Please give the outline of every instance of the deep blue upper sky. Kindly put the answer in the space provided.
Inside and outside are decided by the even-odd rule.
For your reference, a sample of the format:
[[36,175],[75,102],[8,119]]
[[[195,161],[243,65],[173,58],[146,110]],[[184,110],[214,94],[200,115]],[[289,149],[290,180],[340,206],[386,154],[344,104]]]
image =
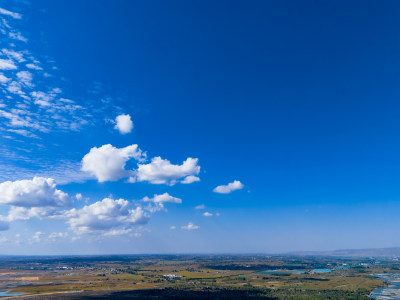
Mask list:
[[[52,71],[52,76],[42,79],[36,86],[56,86],[62,89],[64,98],[72,99],[91,113],[85,117],[89,123],[74,131],[52,129],[48,132],[35,132],[41,139],[0,137],[3,153],[13,151],[17,156],[12,159],[4,154],[0,161],[8,171],[0,174],[1,181],[31,179],[35,175],[55,178],[60,189],[72,196],[81,192],[87,198],[86,203],[75,201],[75,209],[95,203],[111,195],[113,199],[139,200],[146,196],[166,193],[182,199],[182,204],[167,204],[168,212],[158,211],[141,230],[141,237],[116,236],[98,240],[76,239],[75,244],[65,248],[74,233],[65,219],[45,219],[15,220],[0,236],[5,238],[5,252],[25,253],[23,247],[10,241],[18,233],[35,253],[200,252],[279,252],[299,250],[400,246],[400,240],[397,236],[400,189],[400,128],[399,124],[400,74],[400,3],[396,1],[84,1],[73,0],[63,1],[38,0],[28,4],[0,2],[2,8],[23,15],[12,24],[29,40],[12,48],[23,47]],[[107,144],[120,148],[136,143],[150,158],[158,156],[180,165],[188,157],[198,158],[200,183],[170,185],[145,182],[127,183],[125,179],[101,183],[92,178],[76,180],[82,158],[93,147],[100,147]],[[111,120],[121,114],[130,114],[134,124],[133,132],[125,135],[118,134]],[[245,187],[229,194],[214,193],[213,188],[239,179]],[[43,238],[39,243],[30,237],[39,232],[47,237],[54,231],[70,233],[55,243]],[[11,135],[6,119],[0,119],[4,135]],[[181,230],[189,222],[200,227],[196,230]],[[65,176],[63,168],[66,164],[73,175]],[[206,210],[194,210],[198,204],[205,204]],[[135,167],[136,161],[128,162],[127,169]],[[3,49],[12,43],[5,37]],[[213,217],[203,217],[205,211],[213,213]],[[10,206],[3,206],[5,216]]]

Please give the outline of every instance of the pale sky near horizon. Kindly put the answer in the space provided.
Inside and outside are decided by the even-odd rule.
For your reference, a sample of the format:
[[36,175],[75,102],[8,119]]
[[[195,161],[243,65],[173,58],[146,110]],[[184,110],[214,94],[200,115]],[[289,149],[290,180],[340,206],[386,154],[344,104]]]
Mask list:
[[0,1],[0,206],[0,254],[231,253],[270,253],[348,248],[400,247],[398,234],[400,203],[400,128],[399,124],[400,72],[400,3],[396,1],[137,1],[51,0],[19,1]]

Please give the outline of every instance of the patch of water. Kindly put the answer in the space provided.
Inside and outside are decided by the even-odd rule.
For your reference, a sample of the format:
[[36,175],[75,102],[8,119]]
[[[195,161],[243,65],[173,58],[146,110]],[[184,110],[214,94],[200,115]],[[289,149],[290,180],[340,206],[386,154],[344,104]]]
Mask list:
[[9,291],[0,291],[0,297],[7,297],[18,296],[25,295],[25,293],[12,293]]
[[400,273],[385,273],[381,274],[374,274],[372,275],[380,279],[388,284],[388,286],[386,287],[379,288],[371,292],[371,298],[379,300],[399,300],[400,298]]
[[314,269],[310,272],[317,273],[328,273],[332,272],[332,269]]

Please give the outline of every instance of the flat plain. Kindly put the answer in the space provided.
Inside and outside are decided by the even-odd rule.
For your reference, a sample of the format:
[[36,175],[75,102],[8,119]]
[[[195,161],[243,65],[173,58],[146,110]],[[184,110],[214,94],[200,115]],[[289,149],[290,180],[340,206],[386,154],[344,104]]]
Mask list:
[[315,299],[369,299],[372,291],[386,284],[374,275],[378,273],[392,273],[400,270],[400,264],[395,258],[379,259],[284,256],[249,255],[147,255],[135,256],[126,256],[75,256],[53,257],[4,257],[0,259],[0,295],[5,298],[34,299],[84,299],[107,298],[142,299]]

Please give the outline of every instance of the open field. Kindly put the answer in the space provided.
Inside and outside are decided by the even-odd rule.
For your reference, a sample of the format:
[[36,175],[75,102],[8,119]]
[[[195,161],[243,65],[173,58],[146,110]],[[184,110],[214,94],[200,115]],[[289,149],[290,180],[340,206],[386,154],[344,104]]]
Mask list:
[[149,255],[145,256],[65,257],[10,257],[0,259],[0,291],[14,294],[12,298],[27,299],[80,299],[109,298],[144,299],[150,298],[161,299],[173,298],[178,299],[190,298],[195,299],[318,299],[368,299],[371,291],[385,285],[382,281],[370,274],[400,271],[400,262],[392,259],[346,259],[340,258],[268,256],[213,256]]

